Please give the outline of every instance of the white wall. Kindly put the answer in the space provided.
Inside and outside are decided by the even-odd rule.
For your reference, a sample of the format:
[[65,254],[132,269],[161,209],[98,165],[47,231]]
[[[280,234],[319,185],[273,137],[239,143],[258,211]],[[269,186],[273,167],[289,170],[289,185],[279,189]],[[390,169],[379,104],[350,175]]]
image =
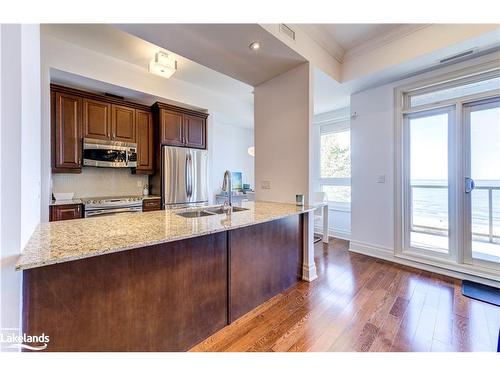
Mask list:
[[[310,142],[312,138],[312,73],[309,63],[305,63],[256,87],[254,93],[255,171],[256,199],[261,200],[281,202],[295,202],[295,194],[305,194],[307,200],[311,189],[309,174],[311,161],[310,156]],[[271,189],[263,189],[262,184],[265,180],[271,183]]]
[[[498,54],[482,57],[402,80],[351,95],[351,112],[359,115],[351,121],[352,198],[351,211],[351,248],[355,250],[382,250],[390,253],[394,253],[394,219],[394,204],[395,200],[394,179],[394,152],[395,110],[394,89],[399,86],[429,78],[498,58]],[[386,183],[376,183],[378,175],[386,175]]]
[[21,309],[21,295],[22,273],[14,271],[14,266],[23,247],[40,219],[40,197],[38,192],[40,177],[40,82],[38,66],[40,61],[39,48],[39,25],[18,25],[0,25],[0,154],[1,207],[0,256],[1,273],[0,304],[0,326],[4,334],[13,333],[5,328],[19,329],[21,325],[20,315]]
[[253,188],[254,184],[254,158],[247,153],[248,148],[254,145],[254,139],[253,129],[238,127],[221,123],[214,123],[213,127],[212,158],[212,167],[210,173],[210,198],[213,198],[215,194],[219,193],[223,178],[224,173],[226,170],[242,172],[243,183],[249,183]]
[[213,129],[220,122],[228,123],[231,118],[241,118],[242,114],[253,110],[251,104],[214,91],[173,78],[167,80],[149,73],[146,68],[142,68],[124,61],[62,40],[46,34],[42,33],[42,177],[42,221],[48,221],[48,206],[52,192],[50,162],[50,68],[78,75],[161,98],[165,98],[196,107],[208,109],[208,147],[211,162],[213,155],[213,143],[218,135]]

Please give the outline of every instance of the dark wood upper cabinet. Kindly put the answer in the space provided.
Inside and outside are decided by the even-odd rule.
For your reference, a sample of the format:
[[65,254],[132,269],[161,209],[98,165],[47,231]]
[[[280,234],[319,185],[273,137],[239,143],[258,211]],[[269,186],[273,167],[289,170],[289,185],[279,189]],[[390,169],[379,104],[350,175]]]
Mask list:
[[185,145],[188,147],[199,148],[203,149],[206,148],[206,119],[202,117],[189,115],[184,115],[184,129],[183,127]]
[[183,130],[183,114],[163,109],[161,109],[159,119],[160,117],[160,133],[161,143],[167,145],[180,146],[184,145]]
[[56,221],[83,218],[83,208],[82,204],[66,204],[64,205],[56,205],[50,206],[50,210],[49,221]]
[[158,102],[153,105],[154,120],[159,132],[159,144],[164,145],[199,148],[206,149],[206,121],[208,114],[163,103]]
[[137,164],[136,173],[148,174],[154,172],[153,159],[153,125],[152,116],[150,112],[140,110],[136,110],[135,115],[137,150]]
[[111,109],[112,113],[112,127],[111,138],[112,140],[136,143],[136,128],[135,123],[136,119],[135,115],[136,109],[125,106],[117,105],[113,104]]
[[105,102],[84,98],[83,101],[83,119],[84,137],[107,140],[110,139],[112,127],[111,122],[111,104]]
[[81,172],[82,144],[82,129],[81,125],[82,111],[82,99],[74,95],[51,91],[52,109],[51,115],[52,129],[52,172],[58,172],[77,173]]

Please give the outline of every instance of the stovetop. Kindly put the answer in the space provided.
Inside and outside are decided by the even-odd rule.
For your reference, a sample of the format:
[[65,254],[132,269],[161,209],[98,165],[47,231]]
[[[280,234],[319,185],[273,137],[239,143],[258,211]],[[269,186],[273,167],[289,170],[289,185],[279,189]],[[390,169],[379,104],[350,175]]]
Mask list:
[[82,198],[82,202],[85,206],[85,210],[98,208],[117,207],[126,207],[141,206],[143,198],[142,196],[119,196],[115,197],[102,197]]

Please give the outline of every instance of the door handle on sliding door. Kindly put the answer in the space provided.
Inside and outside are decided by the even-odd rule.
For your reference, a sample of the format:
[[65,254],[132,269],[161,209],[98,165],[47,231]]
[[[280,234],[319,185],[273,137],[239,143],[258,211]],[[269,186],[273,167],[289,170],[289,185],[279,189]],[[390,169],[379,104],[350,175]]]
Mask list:
[[469,177],[466,177],[465,180],[465,193],[471,193],[472,191],[475,187],[475,183],[473,179]]

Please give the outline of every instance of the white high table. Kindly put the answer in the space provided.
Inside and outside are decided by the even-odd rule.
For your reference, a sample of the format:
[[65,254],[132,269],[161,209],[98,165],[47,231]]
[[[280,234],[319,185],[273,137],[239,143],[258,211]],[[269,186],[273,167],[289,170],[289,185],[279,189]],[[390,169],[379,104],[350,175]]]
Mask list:
[[323,227],[322,240],[323,243],[329,243],[329,210],[328,203],[326,202],[322,202],[314,205],[318,206],[318,210],[321,210],[322,214]]

